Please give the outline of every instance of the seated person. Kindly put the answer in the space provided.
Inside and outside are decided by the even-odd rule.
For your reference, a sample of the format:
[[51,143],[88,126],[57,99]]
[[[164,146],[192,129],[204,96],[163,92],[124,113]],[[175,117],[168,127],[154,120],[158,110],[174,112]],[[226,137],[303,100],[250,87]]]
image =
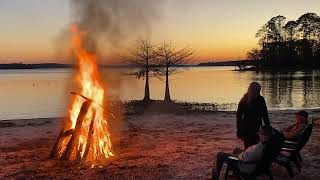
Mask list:
[[302,110],[294,114],[296,115],[295,124],[292,125],[282,131],[283,134],[286,140],[293,140],[293,141],[297,140],[303,131],[304,131],[308,124],[308,113],[306,111]]
[[259,129],[260,142],[257,144],[249,147],[243,152],[242,152],[236,156],[222,152],[217,153],[216,166],[215,170],[213,167],[212,172],[212,178],[215,179],[219,179],[220,173],[221,170],[224,162],[229,163],[235,163],[238,161],[234,161],[235,159],[254,164],[258,162],[258,161],[262,159],[263,153],[265,146],[265,142],[267,142],[271,139],[273,132],[271,131],[273,131],[271,126],[264,126]]

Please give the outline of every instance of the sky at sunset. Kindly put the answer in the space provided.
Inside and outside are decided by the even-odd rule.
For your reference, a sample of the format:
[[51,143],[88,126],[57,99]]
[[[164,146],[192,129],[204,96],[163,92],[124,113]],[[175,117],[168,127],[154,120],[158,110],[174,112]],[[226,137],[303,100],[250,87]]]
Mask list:
[[[320,14],[320,0],[271,0],[267,1],[255,0],[227,0],[223,1],[217,0],[159,0],[159,6],[162,6],[159,18],[152,22],[152,32],[149,37],[156,42],[167,40],[174,41],[179,47],[187,45],[193,47],[197,54],[197,61],[222,60],[235,60],[245,58],[246,52],[251,48],[256,47],[257,41],[254,36],[258,29],[272,17],[280,14],[288,18],[286,20],[295,20],[304,13],[312,12]],[[0,37],[0,57],[1,63],[21,62],[28,63],[50,62],[69,63],[67,59],[58,53],[55,41],[60,32],[67,27],[72,20],[70,9],[70,4],[68,0],[0,0],[0,20],[1,24]],[[106,57],[113,57],[120,52],[115,53],[115,48],[111,48],[110,52],[106,52]],[[108,64],[108,58],[103,62]]]

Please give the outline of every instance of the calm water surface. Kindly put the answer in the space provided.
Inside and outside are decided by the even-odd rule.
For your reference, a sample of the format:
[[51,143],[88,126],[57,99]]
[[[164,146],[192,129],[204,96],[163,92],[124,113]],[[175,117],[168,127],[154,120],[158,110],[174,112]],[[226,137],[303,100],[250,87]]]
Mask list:
[[[238,102],[247,88],[248,84],[252,81],[258,81],[263,85],[262,94],[265,98],[269,109],[289,109],[312,108],[320,107],[320,71],[276,73],[274,72],[233,72],[231,67],[198,67],[196,68],[190,68],[185,71],[170,78],[171,98],[179,101],[200,102],[209,102],[221,104],[233,104]],[[0,70],[0,119],[36,118],[66,116],[71,91],[77,91],[77,88],[72,78],[73,74],[72,70],[64,69],[54,69],[50,70]],[[106,85],[108,98],[115,98],[124,101],[143,98],[144,83],[144,79],[137,79],[133,76],[122,75],[116,70],[104,69],[102,72],[102,78]],[[162,99],[164,95],[164,82],[156,78],[152,78],[150,84],[151,97],[154,99]],[[229,109],[234,111],[234,106]]]

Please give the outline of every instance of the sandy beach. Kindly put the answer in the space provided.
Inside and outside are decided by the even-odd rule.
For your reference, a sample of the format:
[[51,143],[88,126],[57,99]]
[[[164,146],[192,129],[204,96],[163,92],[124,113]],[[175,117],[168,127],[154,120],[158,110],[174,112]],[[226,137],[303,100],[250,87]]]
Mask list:
[[[74,162],[60,161],[48,158],[51,149],[61,128],[62,118],[20,120],[0,121],[0,179],[15,179],[19,178],[36,179],[48,178],[85,179],[197,179],[209,179],[211,175],[211,169],[215,161],[215,156],[220,151],[230,152],[236,147],[243,147],[236,137],[235,112],[214,112],[210,113],[199,113],[177,114],[162,113],[162,114],[151,113],[139,115],[125,115],[126,120],[140,127],[141,130],[129,128],[127,123],[111,123],[110,127],[115,155],[103,164],[97,166],[79,165]],[[320,159],[318,152],[320,147],[319,122],[317,121],[310,140],[302,151],[304,161],[301,174],[295,169],[295,179],[319,179]],[[276,128],[281,129],[291,124],[294,118],[292,109],[283,111],[273,111],[269,113],[272,125]],[[286,171],[281,167],[274,165],[273,170],[276,179],[289,179]],[[313,117],[320,117],[320,110],[308,110]],[[235,179],[231,175],[229,179]]]

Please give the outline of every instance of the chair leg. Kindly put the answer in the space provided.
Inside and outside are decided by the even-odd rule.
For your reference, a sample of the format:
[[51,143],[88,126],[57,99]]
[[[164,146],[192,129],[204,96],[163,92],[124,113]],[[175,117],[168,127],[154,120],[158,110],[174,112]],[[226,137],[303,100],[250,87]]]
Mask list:
[[241,177],[239,173],[237,171],[236,174],[236,178],[237,180],[241,180]]
[[244,180],[256,180],[256,176],[254,175],[250,175],[252,176],[244,176]]
[[295,157],[293,160],[294,164],[295,162],[296,167],[300,173],[301,171],[301,167],[302,167],[297,158]]
[[291,179],[292,178],[294,177],[294,176],[292,168],[289,162],[285,167]]
[[301,162],[303,162],[302,157],[299,151],[297,154],[298,161],[299,160]]
[[216,177],[214,177],[215,175],[215,167],[212,168],[212,174],[211,172],[212,176],[212,180]]
[[274,180],[274,178],[271,170],[269,170],[267,175],[268,175],[270,180]]
[[225,176],[224,179],[227,180],[228,179],[228,175],[230,170],[230,166],[228,164],[225,172]]
[[274,178],[272,174],[270,174],[269,177],[270,180],[274,180]]
[[237,169],[233,169],[234,177],[235,175],[236,180],[241,180],[241,176],[239,170]]

